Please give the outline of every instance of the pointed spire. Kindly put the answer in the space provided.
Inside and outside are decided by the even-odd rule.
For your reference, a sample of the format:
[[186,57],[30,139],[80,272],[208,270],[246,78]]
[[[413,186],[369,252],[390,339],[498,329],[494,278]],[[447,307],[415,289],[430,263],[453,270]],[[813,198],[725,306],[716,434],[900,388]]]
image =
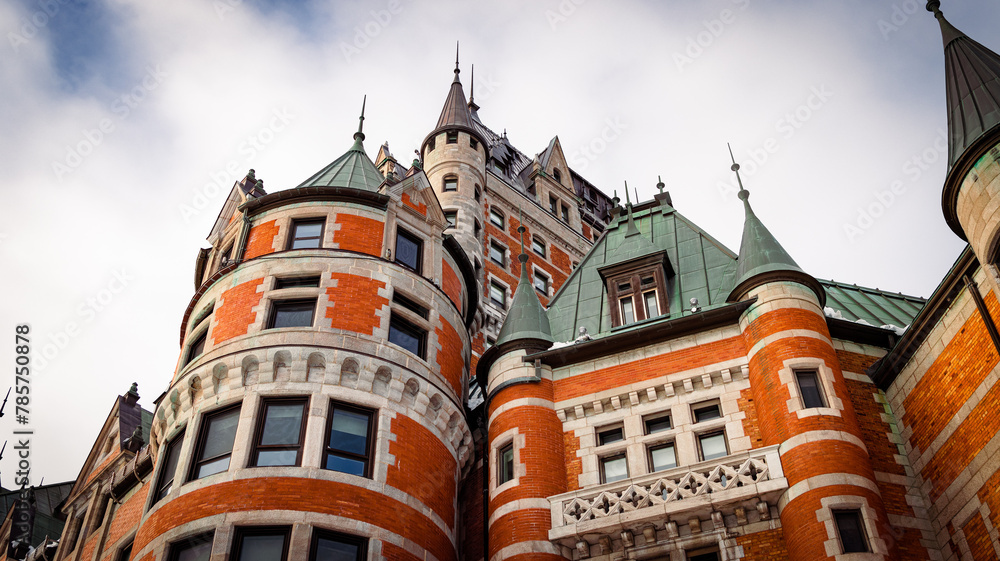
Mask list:
[[478,120],[478,116],[477,112],[480,107],[475,103],[474,98],[474,63],[471,68],[470,89],[470,93],[468,105],[471,114],[474,119]]
[[[363,102],[358,129],[353,135],[354,143],[348,151],[296,187],[296,188],[330,186],[335,187],[346,187],[371,191],[377,191],[385,178],[375,165],[368,157],[363,146],[364,135],[363,126],[366,99],[365,95]],[[258,184],[262,187],[262,183],[258,180]]]
[[662,177],[658,175],[658,182],[656,185],[657,189],[658,189],[660,194],[663,194],[663,191],[665,187],[665,183],[662,181]]
[[632,209],[633,211],[633,206],[629,198],[629,194],[627,185],[627,181],[625,181],[625,191],[627,203],[626,202],[627,227],[625,235],[626,239],[631,236],[641,234],[635,224]]
[[456,43],[456,59],[454,73],[454,78],[438,121],[435,130],[447,127],[464,127],[470,129],[472,128],[472,119],[470,109],[466,100],[459,76],[460,72],[458,54],[458,43]]
[[733,156],[731,147],[729,147],[732,163],[731,169],[736,175],[740,187],[739,198],[743,201],[745,213],[745,222],[737,264],[735,288],[730,296],[730,301],[740,296],[737,292],[744,292],[750,288],[751,282],[754,278],[767,274],[769,278],[791,276],[805,281],[806,285],[813,289],[822,305],[825,301],[825,292],[816,280],[801,269],[754,213],[748,201],[750,193],[743,186],[739,173],[740,167]]
[[498,335],[497,345],[516,340],[532,339],[552,343],[551,331],[547,315],[539,300],[527,271],[528,256],[525,252],[523,217],[519,208],[519,225],[517,231],[520,235],[521,251],[518,257],[520,264],[520,276],[506,317]]
[[352,150],[364,151],[363,145],[362,143],[365,138],[363,131],[363,123],[365,118],[364,116],[367,96],[363,96],[363,103],[360,117],[359,118],[359,124],[357,132],[353,136],[355,142],[351,149]]

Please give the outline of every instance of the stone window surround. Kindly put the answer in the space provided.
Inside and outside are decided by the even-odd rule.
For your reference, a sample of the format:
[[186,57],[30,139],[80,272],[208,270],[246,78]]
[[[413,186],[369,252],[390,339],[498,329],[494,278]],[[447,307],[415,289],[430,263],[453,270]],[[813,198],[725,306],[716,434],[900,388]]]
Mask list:
[[[445,217],[445,229],[453,229],[458,228],[459,224],[459,220],[460,212],[458,208],[443,208],[443,213]],[[448,213],[454,213],[455,218],[453,226],[447,219]]]
[[[544,269],[533,263],[531,267],[532,268],[531,277],[532,287],[540,294],[548,298],[551,298],[553,294],[553,284],[552,275]],[[535,284],[535,280],[540,273],[546,280],[546,289],[544,293],[538,290]]]
[[[790,397],[787,401],[788,412],[796,415],[799,419],[811,416],[824,415],[842,416],[844,405],[842,400],[837,396],[833,384],[834,376],[833,372],[822,359],[814,358],[794,358],[783,361],[783,367],[778,371],[779,379],[784,386],[789,390]],[[801,370],[811,370],[815,371],[826,401],[826,407],[814,408],[805,408],[795,372]]]
[[[503,211],[497,208],[496,204],[491,204],[489,212],[489,219],[490,223],[499,228],[505,228],[506,215]],[[493,219],[497,215],[500,219],[501,224],[498,225]]]
[[487,293],[487,302],[491,303],[494,305],[500,305],[495,302],[492,299],[489,295],[489,287],[494,284],[503,289],[505,294],[505,300],[503,306],[505,311],[510,304],[512,297],[512,291],[509,285],[501,280],[493,274],[488,274],[486,279],[488,292]]
[[[501,493],[519,485],[520,477],[526,475],[526,467],[521,458],[521,451],[525,445],[525,436],[519,433],[518,427],[514,427],[498,435],[491,444],[489,458],[489,481],[490,501]],[[499,451],[509,444],[513,444],[514,459],[513,464],[513,478],[498,486],[499,466]]]
[[[880,561],[888,557],[888,549],[883,539],[879,536],[878,529],[875,523],[877,519],[877,511],[869,506],[867,499],[859,496],[845,495],[821,498],[821,508],[816,511],[817,520],[825,525],[827,539],[824,544],[827,555],[832,557],[837,561]],[[833,515],[834,510],[860,510],[870,553],[854,553],[844,554]]]
[[[500,266],[506,268],[510,262],[511,252],[508,246],[501,240],[493,236],[489,236],[488,242],[492,247],[493,243],[503,250],[503,263],[498,263],[490,257],[491,262]],[[487,252],[487,256],[489,257],[491,253]]]

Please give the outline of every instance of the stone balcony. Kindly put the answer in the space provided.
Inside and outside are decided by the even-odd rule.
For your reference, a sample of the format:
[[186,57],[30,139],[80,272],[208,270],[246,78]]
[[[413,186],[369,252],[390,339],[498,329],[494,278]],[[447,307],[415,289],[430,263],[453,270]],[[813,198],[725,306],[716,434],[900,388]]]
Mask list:
[[788,485],[782,470],[777,446],[771,446],[703,462],[579,490],[550,497],[552,528],[549,533],[549,540],[565,547],[574,547],[584,536],[617,535],[623,531],[649,534],[649,528],[662,529],[669,536],[678,532],[678,524],[697,527],[701,532],[701,521],[706,521],[706,530],[720,529],[720,525],[742,525],[771,519],[771,508]]

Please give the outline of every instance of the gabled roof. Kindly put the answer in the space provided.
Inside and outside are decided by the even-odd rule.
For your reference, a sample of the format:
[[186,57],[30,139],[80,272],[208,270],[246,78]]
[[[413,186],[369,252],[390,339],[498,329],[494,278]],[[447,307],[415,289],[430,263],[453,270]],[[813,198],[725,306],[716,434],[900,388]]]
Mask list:
[[[669,316],[661,316],[660,320],[690,315],[690,299],[697,298],[701,310],[724,306],[729,292],[734,286],[737,255],[665,203],[647,202],[633,209],[633,219],[642,241],[657,251],[665,251],[675,273],[667,282]],[[625,241],[628,226],[625,218],[619,217],[607,230],[552,299],[547,313],[553,339],[557,341],[569,341],[576,338],[580,327],[586,327],[589,334],[595,338],[611,332],[611,318],[608,306],[606,288],[598,270],[618,261],[618,250]],[[654,318],[636,326],[658,321]]]
[[368,157],[363,146],[364,135],[363,131],[364,109],[363,105],[358,131],[354,135],[355,142],[348,151],[296,187],[345,187],[367,191],[377,192],[385,179],[374,164]]

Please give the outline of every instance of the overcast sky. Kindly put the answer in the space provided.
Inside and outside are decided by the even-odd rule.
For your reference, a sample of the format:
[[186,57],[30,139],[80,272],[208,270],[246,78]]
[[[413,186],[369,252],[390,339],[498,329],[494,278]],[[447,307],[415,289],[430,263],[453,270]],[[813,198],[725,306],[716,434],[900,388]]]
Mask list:
[[[363,95],[367,95],[366,148],[372,159],[384,140],[404,163],[436,122],[452,77],[455,41],[461,41],[462,79],[468,93],[471,63],[476,65],[476,98],[483,121],[532,156],[558,134],[573,168],[610,195],[626,181],[648,200],[660,174],[680,212],[737,252],[744,214],[734,192],[726,143],[731,141],[756,212],[803,269],[818,277],[928,297],[965,245],[944,224],[939,197],[945,173],[943,56],[938,26],[921,2],[713,0],[659,2],[578,0],[485,1],[375,0],[371,2],[141,1],[16,0],[0,3],[0,124],[2,302],[0,327],[9,333],[0,363],[13,364],[15,324],[30,323],[35,367],[31,376],[32,483],[74,479],[117,396],[137,381],[145,408],[167,387],[178,357],[180,320],[193,292],[193,263],[232,184],[252,166],[269,192],[293,187],[350,148]],[[941,6],[953,24],[996,51],[1000,3],[956,0]],[[0,483],[13,487],[16,455],[11,440],[0,464]],[[0,422],[3,436],[17,429],[12,401]],[[15,381],[0,379],[0,394]]]

